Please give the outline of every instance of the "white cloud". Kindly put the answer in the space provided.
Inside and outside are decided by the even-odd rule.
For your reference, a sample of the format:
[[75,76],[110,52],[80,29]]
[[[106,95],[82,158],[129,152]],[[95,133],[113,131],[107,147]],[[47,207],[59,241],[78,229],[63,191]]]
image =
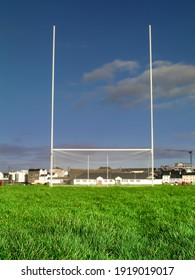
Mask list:
[[105,64],[101,67],[93,70],[93,71],[86,73],[84,73],[83,78],[83,79],[85,82],[89,82],[99,80],[105,80],[112,79],[114,76],[116,72],[126,71],[131,72],[137,69],[138,67],[138,63],[134,61],[125,61],[119,60],[117,59],[110,63]]
[[121,105],[128,106],[133,105],[137,103],[143,102],[144,100],[149,98],[149,82],[148,84],[149,78],[149,72],[148,74],[147,71],[137,77],[131,78],[127,78],[120,81],[115,84],[111,85],[105,87],[105,91],[106,95],[105,94],[104,101],[107,103],[116,103]]
[[[83,80],[89,83],[98,80],[107,80],[107,86],[100,86],[93,89],[90,88],[90,95],[89,91],[81,95],[79,99],[77,99],[76,103],[83,105],[94,98],[97,100],[97,97],[104,104],[115,104],[118,106],[126,107],[133,106],[136,104],[140,104],[150,99],[149,67],[147,65],[139,74],[133,70],[138,69],[138,63],[133,61],[114,60],[113,62],[105,64],[99,68],[83,75]],[[176,106],[186,105],[195,101],[195,66],[182,63],[174,63],[167,61],[154,61],[153,66],[153,86],[154,108],[157,109],[169,109]],[[122,78],[119,80],[113,78],[118,72],[121,73],[121,71],[126,71],[126,78]]]
[[[195,66],[191,65],[179,64],[172,64],[171,62],[155,61],[153,69],[153,92],[155,107],[158,108],[168,108],[172,107],[175,103],[179,104],[183,104],[190,101],[189,100],[193,101],[195,97]],[[121,80],[114,84],[105,87],[105,95],[104,100],[107,103],[115,103],[126,106],[133,105],[139,103],[141,103],[150,98],[149,83],[149,70],[147,69],[142,72],[142,73],[135,77],[131,77]]]
[[154,61],[153,64],[153,69],[156,68],[165,67],[166,66],[170,66],[171,64],[172,63],[168,61],[164,61],[158,60],[159,61]]
[[168,64],[170,65],[165,65],[154,69],[153,72],[154,86],[154,90],[156,90],[156,97],[158,98],[162,98],[164,97],[169,98],[177,96],[185,96],[193,94],[194,96],[195,92],[195,66],[191,65],[179,64]]

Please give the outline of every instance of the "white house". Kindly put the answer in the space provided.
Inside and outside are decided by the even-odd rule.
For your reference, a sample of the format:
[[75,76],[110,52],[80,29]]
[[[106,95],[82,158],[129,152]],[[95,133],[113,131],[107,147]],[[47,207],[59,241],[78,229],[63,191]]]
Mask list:
[[29,169],[28,172],[28,183],[32,184],[36,184],[38,181],[39,183],[40,177],[43,177],[41,180],[42,181],[46,180],[45,179],[44,177],[46,177],[48,172],[47,171],[46,169]]
[[[60,185],[64,183],[64,177],[59,177],[59,174],[57,173],[52,173],[52,184],[54,185],[57,184],[55,185]],[[47,183],[50,184],[51,182],[51,174],[49,173],[48,172]]]
[[169,184],[170,182],[170,177],[172,176],[168,175],[163,175],[162,178],[162,183],[165,184]]
[[9,174],[9,180],[16,183],[25,183],[27,182],[27,178],[28,170],[22,170],[20,171],[10,171]]
[[182,175],[182,182],[185,184],[191,184],[195,182],[195,174],[194,173],[192,174],[189,173],[189,174]]
[[4,177],[4,175],[1,171],[0,173],[0,179],[1,181]]

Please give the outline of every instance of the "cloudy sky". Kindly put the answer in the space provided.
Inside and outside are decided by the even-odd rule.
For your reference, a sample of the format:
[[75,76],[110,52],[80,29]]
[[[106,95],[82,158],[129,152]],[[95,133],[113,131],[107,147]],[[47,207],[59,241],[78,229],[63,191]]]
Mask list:
[[154,131],[155,165],[170,164],[177,162],[189,162],[189,150],[195,151],[195,126],[194,122],[195,92],[195,19],[194,15],[195,5],[194,1],[188,0],[165,0],[161,1],[147,0],[62,0],[50,1],[38,0],[17,0],[0,1],[0,42],[1,46],[0,59],[1,130],[0,143],[0,170],[49,167],[50,153],[51,86],[52,25],[56,26],[55,101],[54,144],[55,148],[73,147],[149,148],[151,144],[150,130],[149,50],[148,25],[152,24],[153,70],[154,118]]

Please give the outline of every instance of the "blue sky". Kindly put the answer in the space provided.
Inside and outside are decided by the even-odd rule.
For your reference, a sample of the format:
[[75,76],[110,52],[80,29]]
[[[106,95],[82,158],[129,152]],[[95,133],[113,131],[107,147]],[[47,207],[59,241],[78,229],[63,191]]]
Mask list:
[[37,167],[49,168],[50,150],[51,83],[52,25],[56,26],[55,101],[54,147],[102,147],[133,148],[150,147],[149,51],[148,32],[148,25],[152,24],[154,117],[154,131],[155,165],[170,164],[181,161],[189,162],[188,150],[195,150],[194,108],[195,104],[195,20],[194,15],[195,5],[194,1],[166,1],[97,0],[31,1],[6,1],[0,3],[0,43],[1,47],[0,60],[1,127],[0,148],[0,170],[17,169],[25,169]]

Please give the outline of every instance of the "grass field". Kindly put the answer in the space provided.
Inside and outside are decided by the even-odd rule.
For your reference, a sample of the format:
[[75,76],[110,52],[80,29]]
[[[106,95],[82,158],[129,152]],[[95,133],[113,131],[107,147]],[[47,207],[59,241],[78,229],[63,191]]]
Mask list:
[[195,258],[194,246],[195,242],[194,209],[195,186],[168,186],[146,187],[55,187],[51,188],[46,186],[2,186],[0,190],[0,259],[16,260],[23,259],[69,260],[118,259],[124,260],[129,259],[165,259],[186,260]]

